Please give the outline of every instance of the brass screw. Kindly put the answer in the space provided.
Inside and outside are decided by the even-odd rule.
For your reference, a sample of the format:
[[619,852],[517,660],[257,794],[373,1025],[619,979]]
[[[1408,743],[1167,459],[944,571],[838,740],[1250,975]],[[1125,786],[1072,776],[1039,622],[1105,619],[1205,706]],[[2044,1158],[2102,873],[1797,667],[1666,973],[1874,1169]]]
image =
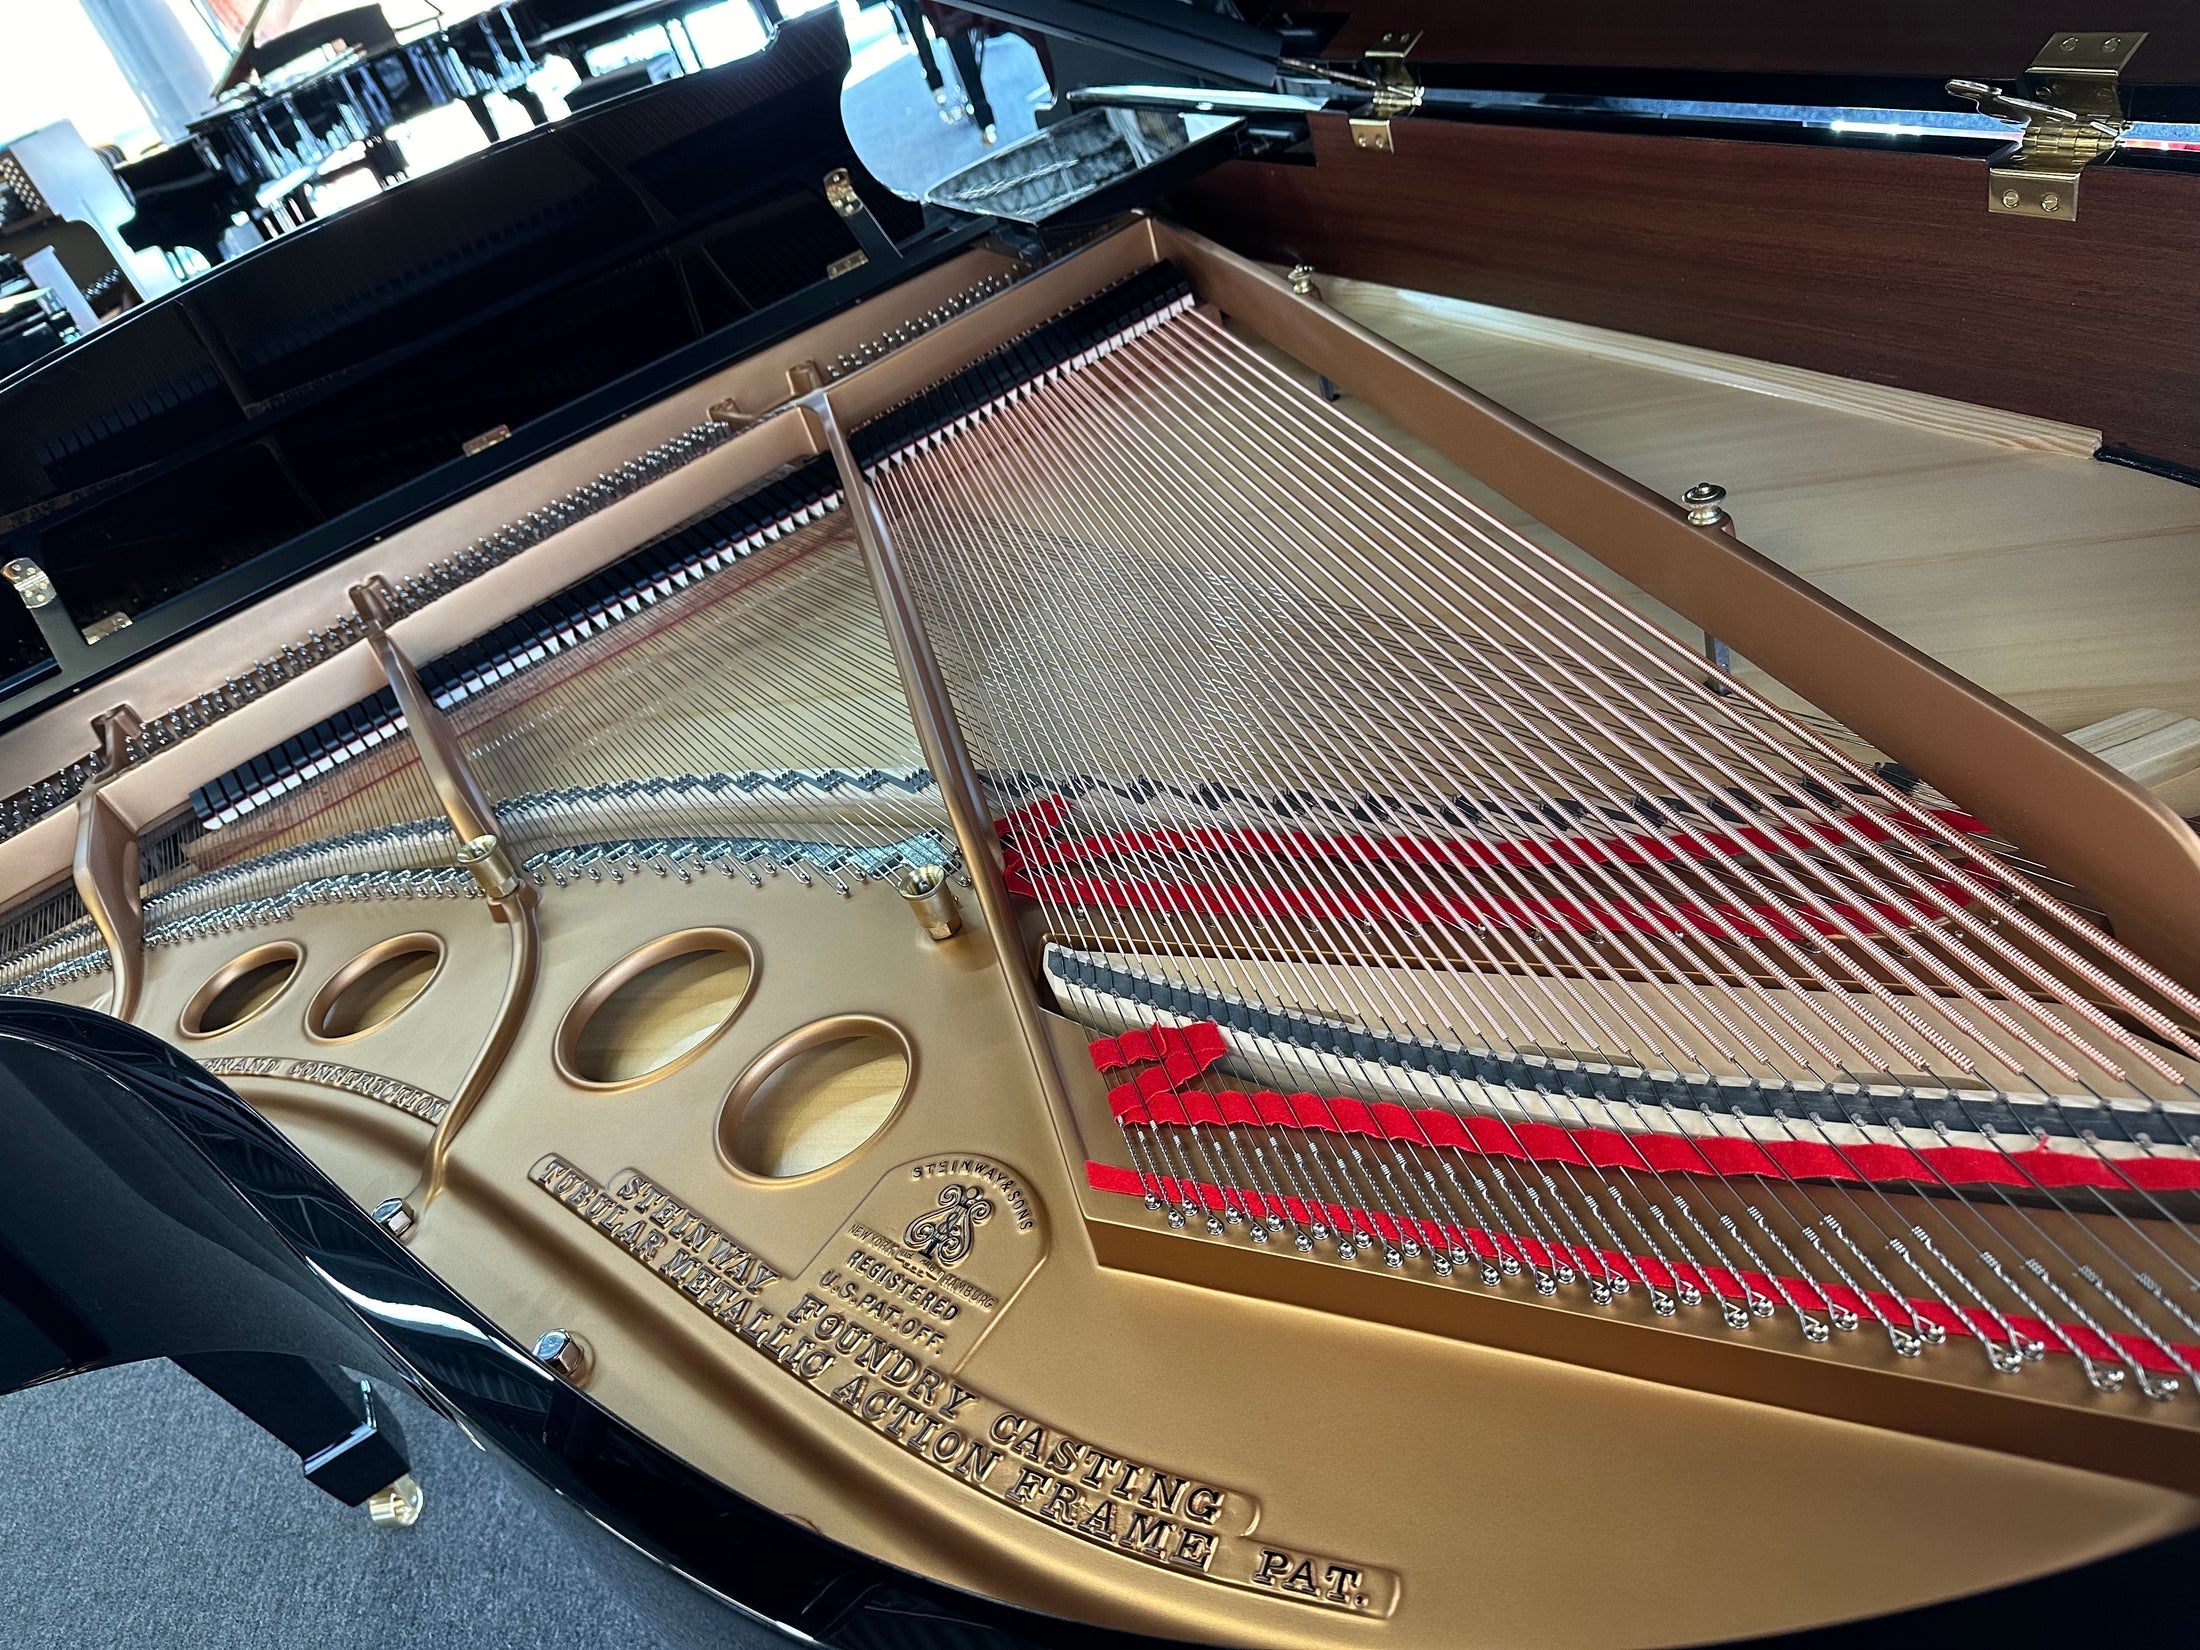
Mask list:
[[2105,54],[2111,54],[2120,49],[2122,43],[2120,36],[2110,36],[2104,40],[2102,49]]
[[2059,195],[2053,192],[2049,192],[2042,195],[2040,203],[2044,211],[2053,212],[2057,210],[2060,204]]
[[2006,208],[2015,208],[2020,202],[2020,192],[2012,188],[2004,191],[2001,197],[2001,205]]
[[584,1385],[592,1372],[594,1364],[593,1352],[587,1342],[571,1331],[559,1327],[546,1332],[537,1339],[532,1352],[537,1360],[576,1386]]
[[399,1529],[412,1527],[420,1519],[424,1504],[424,1492],[417,1480],[409,1472],[369,1497],[366,1506],[370,1519],[377,1527]]
[[1302,263],[1294,265],[1288,272],[1287,280],[1292,292],[1303,297],[1317,296],[1314,282],[1315,269],[1311,264]]

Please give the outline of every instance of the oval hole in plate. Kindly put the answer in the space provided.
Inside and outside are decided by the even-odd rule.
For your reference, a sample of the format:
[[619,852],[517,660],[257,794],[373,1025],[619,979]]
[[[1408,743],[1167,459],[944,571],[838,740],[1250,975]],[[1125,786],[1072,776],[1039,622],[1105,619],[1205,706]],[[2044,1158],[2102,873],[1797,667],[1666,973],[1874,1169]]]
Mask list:
[[257,1017],[279,997],[295,977],[305,954],[296,942],[278,941],[251,949],[218,969],[191,998],[179,1018],[179,1032],[186,1037],[212,1037],[236,1028]]
[[628,1088],[660,1077],[694,1059],[732,1022],[745,1002],[756,971],[754,953],[745,938],[729,929],[697,929],[665,936],[636,950],[604,973],[572,1004],[560,1029],[555,1055],[563,1075],[579,1085],[600,1089]]
[[870,1016],[852,1015],[820,1020],[791,1033],[760,1055],[735,1085],[720,1111],[717,1130],[720,1155],[740,1174],[780,1181],[817,1172],[848,1158],[874,1138],[892,1118],[908,1090],[914,1062],[910,1042],[897,1026]]
[[439,936],[417,932],[378,943],[343,966],[320,988],[306,1011],[307,1034],[324,1041],[343,1041],[366,1035],[392,1020],[426,990],[441,966],[446,951]]

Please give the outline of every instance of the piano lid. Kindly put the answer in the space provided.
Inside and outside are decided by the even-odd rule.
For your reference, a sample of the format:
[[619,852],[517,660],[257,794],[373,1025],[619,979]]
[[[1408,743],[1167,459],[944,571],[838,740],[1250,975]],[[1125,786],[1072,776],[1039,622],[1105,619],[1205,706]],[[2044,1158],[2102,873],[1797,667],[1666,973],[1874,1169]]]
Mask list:
[[[837,11],[786,23],[765,52],[641,91],[513,139],[252,250],[0,385],[0,562],[35,561],[60,599],[42,612],[45,645],[18,602],[0,602],[0,719],[10,720],[277,583],[479,486],[968,242],[980,227],[903,202],[874,180],[846,139],[838,104],[850,57]],[[827,175],[845,171],[870,215],[853,220],[827,198]],[[117,613],[130,622],[88,645],[77,638]]]

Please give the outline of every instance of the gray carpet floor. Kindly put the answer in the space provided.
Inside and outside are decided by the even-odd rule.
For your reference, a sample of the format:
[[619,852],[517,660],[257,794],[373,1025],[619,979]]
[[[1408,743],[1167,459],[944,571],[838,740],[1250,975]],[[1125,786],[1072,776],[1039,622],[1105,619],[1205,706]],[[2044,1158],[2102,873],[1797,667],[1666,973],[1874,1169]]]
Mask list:
[[659,1637],[583,1564],[568,1541],[509,1480],[505,1470],[411,1397],[379,1388],[399,1412],[427,1504],[412,1530],[385,1531],[306,1484],[288,1452],[170,1364],[159,1362],[98,1372],[0,1399],[0,1644],[12,1650],[434,1650],[616,1643],[623,1650],[658,1650]]

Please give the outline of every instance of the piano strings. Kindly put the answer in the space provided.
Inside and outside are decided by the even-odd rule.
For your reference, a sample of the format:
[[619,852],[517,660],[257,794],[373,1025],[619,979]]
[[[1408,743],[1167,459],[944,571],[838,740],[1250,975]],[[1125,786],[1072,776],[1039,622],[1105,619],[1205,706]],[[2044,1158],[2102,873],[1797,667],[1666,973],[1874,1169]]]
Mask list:
[[[1092,1161],[1090,1179],[1208,1236],[1614,1305],[1635,1293],[1680,1324],[1712,1309],[1730,1331],[1779,1314],[1822,1345],[1875,1333],[1903,1359],[1961,1340],[2004,1373],[2067,1354],[2094,1385],[2169,1400],[2200,1375],[2196,999],[2000,855],[1980,822],[1736,681],[1353,424],[1160,285],[1139,320],[946,418],[904,408],[879,421],[865,458],[979,764],[1011,888],[1039,906],[1052,1001],[1087,1026],[1119,1129],[1120,1162]],[[531,878],[792,874],[836,888],[956,857],[838,492],[809,481],[804,501],[598,621],[572,621],[438,692]],[[465,892],[409,740],[375,737],[287,793],[182,840],[146,909],[154,938],[286,918],[301,902]],[[10,964],[16,990],[95,966],[96,940],[70,929]]]
[[[1871,1326],[1905,1357],[1956,1329],[2010,1373],[2048,1350],[2075,1356],[2094,1385],[2171,1398],[2195,1373],[2200,1241],[2172,1205],[2199,1184],[2196,999],[1992,853],[1983,827],[1930,793],[1909,794],[1821,733],[1696,659],[1674,639],[1378,442],[1195,311],[886,464],[877,483],[995,798],[1013,888],[1038,901],[1055,942],[1048,977],[1114,1062],[1108,1031],[1201,1027],[1228,1047],[1219,1066],[1151,1065],[1112,1096],[1137,1191],[1177,1224],[1352,1257],[1529,1274],[1538,1291],[1717,1302],[1732,1327],[1782,1311],[1816,1342]],[[1758,1147],[1738,1175],[1713,1138]]]

